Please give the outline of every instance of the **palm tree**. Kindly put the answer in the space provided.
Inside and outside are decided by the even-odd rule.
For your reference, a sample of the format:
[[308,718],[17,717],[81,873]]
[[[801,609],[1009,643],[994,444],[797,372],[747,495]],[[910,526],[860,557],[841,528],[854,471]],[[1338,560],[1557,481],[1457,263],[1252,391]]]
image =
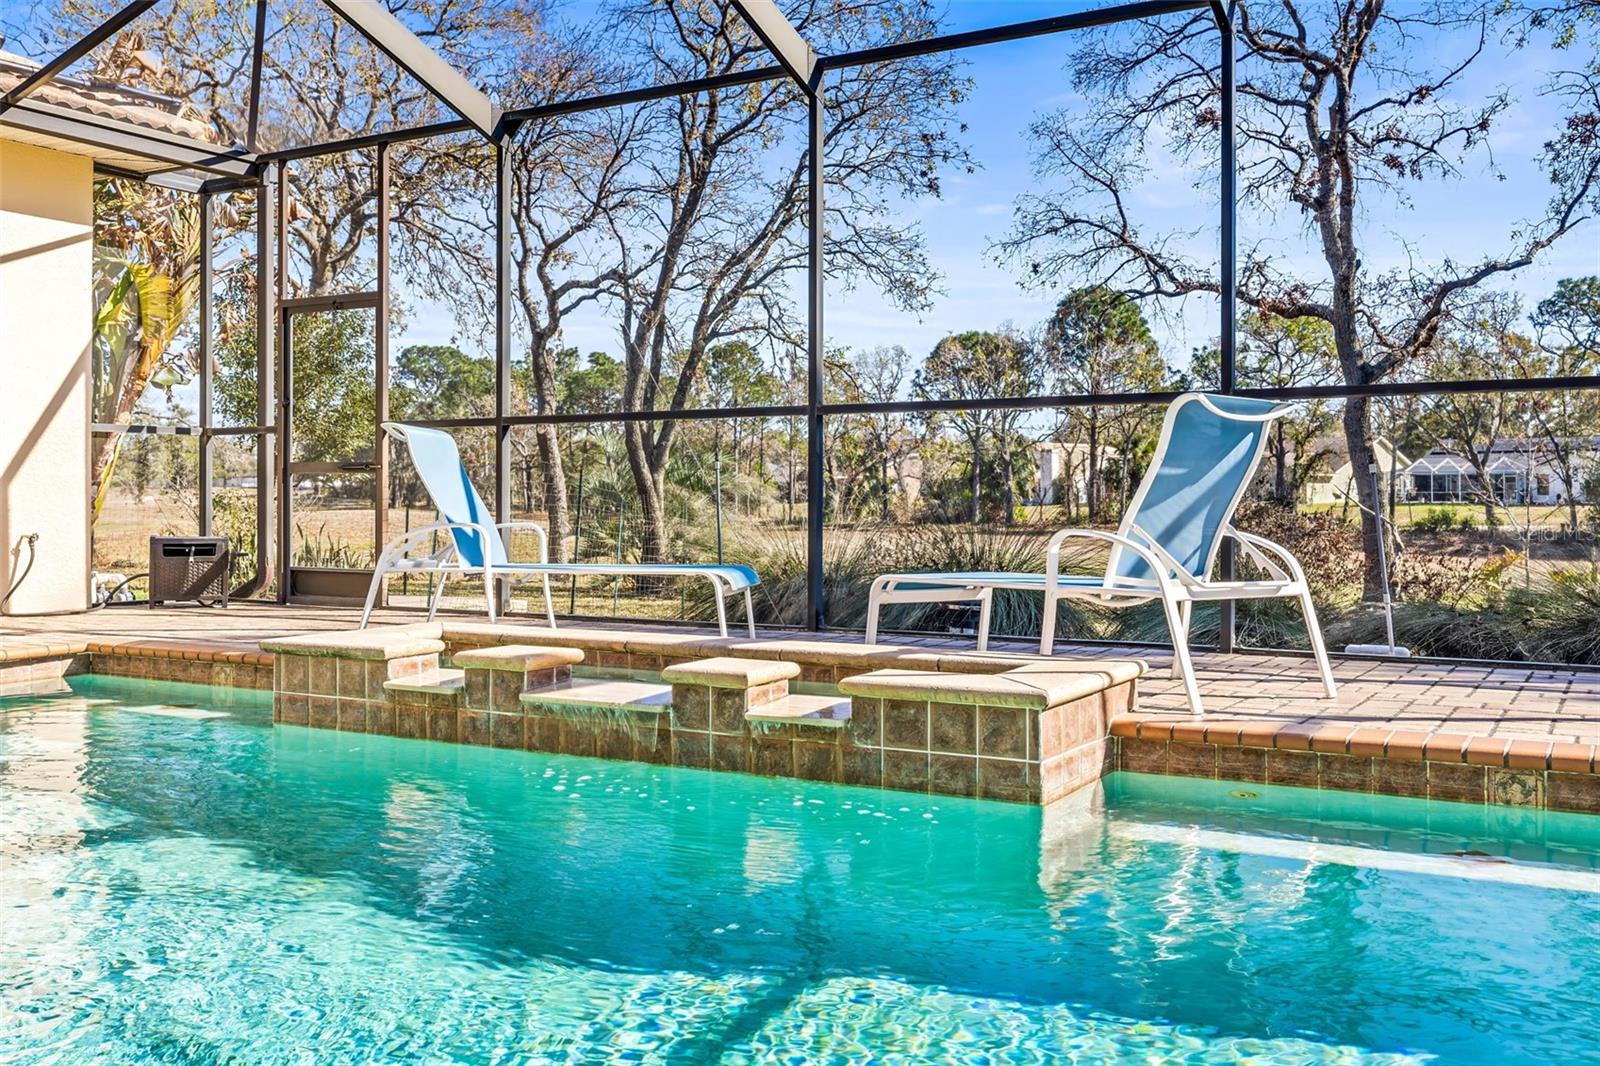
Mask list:
[[[199,297],[199,211],[195,199],[120,179],[109,179],[97,185],[95,283],[97,302],[92,343],[94,419],[103,423],[127,423],[150,384],[169,385],[184,379],[185,369],[169,350]],[[100,437],[92,453],[93,515],[97,519],[105,499],[123,434],[111,432]]]

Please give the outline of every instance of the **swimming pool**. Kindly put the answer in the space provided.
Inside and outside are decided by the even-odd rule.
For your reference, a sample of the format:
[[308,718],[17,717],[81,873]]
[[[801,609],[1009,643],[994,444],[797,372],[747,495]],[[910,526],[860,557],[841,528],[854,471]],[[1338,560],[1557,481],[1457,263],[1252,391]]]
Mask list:
[[1118,774],[1104,815],[1074,819],[1033,807],[271,725],[268,699],[254,692],[80,677],[71,696],[0,700],[0,1062],[356,1061],[418,1059],[469,1062],[1182,1061],[1205,1062],[1570,1062],[1600,1024],[1600,828],[1585,817]]

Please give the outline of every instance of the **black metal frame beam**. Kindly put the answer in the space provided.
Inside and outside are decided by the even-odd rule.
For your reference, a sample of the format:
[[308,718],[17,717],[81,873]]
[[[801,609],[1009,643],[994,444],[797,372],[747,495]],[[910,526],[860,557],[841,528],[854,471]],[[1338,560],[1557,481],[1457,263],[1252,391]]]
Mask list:
[[257,152],[258,146],[262,77],[266,34],[267,0],[256,0],[250,84],[249,88],[246,136],[246,147],[252,152]]
[[678,96],[691,95],[787,77],[787,72],[780,66],[764,66],[685,81],[618,91],[589,97],[513,109],[505,111],[504,120],[524,122],[586,111],[625,106]]
[[431,49],[382,4],[366,0],[323,0],[329,7],[405,70],[433,95],[487,137],[497,140],[500,134],[501,109],[463,75]]
[[1209,0],[1143,0],[1139,2],[964,32],[897,43],[849,52],[820,56],[817,65],[823,70],[900,60],[967,48],[1157,17],[1207,8]]
[[375,378],[374,401],[375,413],[373,450],[374,536],[375,551],[380,551],[386,540],[386,520],[388,512],[389,453],[388,438],[381,425],[388,420],[390,397],[390,338],[391,292],[390,263],[392,204],[392,163],[389,144],[376,148],[375,177],[377,206],[376,229],[376,288],[378,299],[375,311]]
[[198,318],[199,400],[198,419],[200,434],[198,464],[198,478],[200,494],[198,520],[200,536],[211,536],[213,523],[213,462],[210,433],[213,417],[213,289],[214,225],[215,215],[212,194],[201,192],[199,196],[199,241]]
[[[1209,0],[1209,7],[1220,36],[1220,158],[1219,355],[1219,388],[1222,393],[1233,393],[1236,388],[1237,347],[1237,191],[1236,42],[1230,12],[1222,6],[1221,0]],[[1222,599],[1219,603],[1219,652],[1230,653],[1234,648],[1236,629],[1236,602]],[[1219,578],[1225,582],[1235,581],[1238,561],[1238,546],[1231,537],[1225,540],[1219,563]]]
[[94,167],[95,173],[113,177],[137,181],[160,188],[191,194],[202,194],[208,191],[207,182],[204,178],[182,169],[143,172],[131,170],[96,160]]
[[130,22],[154,6],[156,0],[135,0],[118,11],[16,85],[0,99],[0,115],[38,90],[68,67],[118,32]]
[[807,307],[808,320],[806,418],[807,458],[806,481],[807,551],[806,618],[809,629],[820,630],[825,626],[824,542],[826,490],[823,476],[824,454],[825,316],[826,280],[824,260],[825,220],[825,168],[826,118],[822,79],[818,76],[808,95],[808,195],[807,212],[808,246]]
[[814,49],[800,34],[773,0],[732,0],[733,6],[780,64],[798,84],[809,89],[816,82],[818,57]]

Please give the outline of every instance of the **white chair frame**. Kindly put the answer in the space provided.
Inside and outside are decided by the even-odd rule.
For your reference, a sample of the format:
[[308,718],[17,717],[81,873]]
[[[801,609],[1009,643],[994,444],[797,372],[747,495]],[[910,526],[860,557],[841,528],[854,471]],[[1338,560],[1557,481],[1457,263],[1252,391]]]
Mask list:
[[[1113,607],[1133,606],[1160,600],[1173,644],[1172,678],[1181,679],[1191,713],[1201,715],[1203,708],[1188,643],[1193,603],[1231,600],[1293,598],[1300,604],[1325,696],[1334,698],[1338,692],[1303,568],[1287,549],[1261,536],[1241,532],[1229,522],[1216,538],[1200,573],[1210,574],[1223,538],[1232,537],[1248,557],[1270,576],[1262,581],[1213,581],[1196,577],[1133,522],[1148,490],[1148,480],[1140,486],[1128,508],[1128,517],[1117,532],[1089,529],[1069,529],[1056,532],[1048,543],[1039,654],[1053,654],[1057,604],[1064,599],[1082,599]],[[877,643],[881,607],[889,603],[979,603],[977,649],[987,651],[993,592],[1000,589],[1040,592],[1038,579],[1008,581],[1000,574],[994,580],[938,585],[940,574],[886,574],[874,580],[869,593],[866,643]],[[1060,559],[1062,545],[1072,540],[1088,540],[1111,544],[1113,558],[1108,562],[1105,581],[1097,587],[1061,582]],[[1116,553],[1129,551],[1145,563],[1155,580],[1114,577]],[[1219,411],[1204,394],[1192,394],[1187,401],[1200,402],[1220,416],[1242,421],[1268,421],[1281,415],[1281,410],[1255,416]],[[1158,445],[1158,456],[1166,452],[1180,399],[1169,408]],[[1244,478],[1227,513],[1231,516],[1248,486],[1250,478]],[[1253,472],[1267,441],[1263,433],[1250,467]]]

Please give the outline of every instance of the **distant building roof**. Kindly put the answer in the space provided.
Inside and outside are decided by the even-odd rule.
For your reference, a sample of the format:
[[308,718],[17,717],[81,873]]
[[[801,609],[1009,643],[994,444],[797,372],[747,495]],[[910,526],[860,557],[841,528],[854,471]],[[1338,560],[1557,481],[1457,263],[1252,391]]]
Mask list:
[[[1544,464],[1552,458],[1549,442],[1540,439],[1505,438],[1494,440],[1482,454],[1483,466],[1491,472],[1524,470],[1531,466]],[[1447,441],[1432,450],[1406,468],[1408,474],[1448,473],[1469,473],[1475,471],[1465,448],[1459,448]],[[1567,439],[1566,443],[1571,450],[1592,453],[1600,451],[1600,437],[1584,436]]]

